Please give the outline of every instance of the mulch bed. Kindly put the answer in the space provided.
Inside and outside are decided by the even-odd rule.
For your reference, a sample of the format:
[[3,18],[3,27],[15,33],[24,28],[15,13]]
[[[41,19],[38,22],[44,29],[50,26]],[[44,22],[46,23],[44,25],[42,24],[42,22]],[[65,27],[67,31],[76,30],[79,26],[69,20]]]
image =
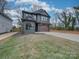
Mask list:
[[61,30],[50,30],[50,32],[58,32],[67,33],[78,34],[79,36],[79,31],[73,31]]

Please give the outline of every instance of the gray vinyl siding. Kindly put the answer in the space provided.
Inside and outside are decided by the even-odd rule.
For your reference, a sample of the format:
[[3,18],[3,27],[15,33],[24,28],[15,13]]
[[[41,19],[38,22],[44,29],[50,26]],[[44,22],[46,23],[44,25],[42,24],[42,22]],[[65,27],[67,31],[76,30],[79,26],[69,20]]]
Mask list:
[[9,19],[1,15],[0,16],[0,33],[9,32],[10,32],[10,31],[12,28],[12,21]]

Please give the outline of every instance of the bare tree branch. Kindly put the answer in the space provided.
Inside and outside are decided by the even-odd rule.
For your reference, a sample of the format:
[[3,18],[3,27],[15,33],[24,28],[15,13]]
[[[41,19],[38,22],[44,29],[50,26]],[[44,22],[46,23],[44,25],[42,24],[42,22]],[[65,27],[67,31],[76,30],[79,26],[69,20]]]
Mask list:
[[0,0],[0,12],[2,12],[3,13],[6,5],[7,3],[7,1],[5,0]]
[[64,12],[57,14],[59,13],[56,14],[60,21],[65,25],[65,29],[68,29],[69,26],[72,21],[72,15],[69,11],[69,14],[67,14],[67,10],[62,11]]

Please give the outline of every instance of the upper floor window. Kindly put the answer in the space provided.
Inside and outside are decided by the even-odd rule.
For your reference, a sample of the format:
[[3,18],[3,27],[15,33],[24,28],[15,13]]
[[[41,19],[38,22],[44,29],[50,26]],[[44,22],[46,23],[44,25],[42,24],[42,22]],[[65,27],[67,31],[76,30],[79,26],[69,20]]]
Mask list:
[[33,15],[34,20],[36,20],[36,15]]
[[48,17],[44,16],[41,16],[41,21],[43,21],[47,22],[48,21]]
[[45,17],[46,21],[48,21],[48,17]]
[[28,13],[24,13],[23,17],[26,18],[28,16],[32,16],[32,14]]
[[39,15],[37,15],[37,20],[40,21],[41,21],[41,16]]
[[44,21],[44,16],[41,16],[41,21]]
[[23,17],[26,18],[28,16],[27,12],[26,14],[25,12]]
[[32,16],[32,14],[28,14],[28,16]]

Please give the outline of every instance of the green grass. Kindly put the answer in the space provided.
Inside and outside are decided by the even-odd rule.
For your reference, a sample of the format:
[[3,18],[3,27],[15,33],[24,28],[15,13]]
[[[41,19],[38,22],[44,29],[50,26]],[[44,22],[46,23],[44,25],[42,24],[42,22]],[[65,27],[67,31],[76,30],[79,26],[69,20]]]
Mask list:
[[79,59],[79,43],[77,42],[70,41],[68,40],[64,40],[64,39],[52,36],[40,34],[31,34],[27,35],[17,35],[9,38],[4,41],[1,41],[0,44],[0,59]]

